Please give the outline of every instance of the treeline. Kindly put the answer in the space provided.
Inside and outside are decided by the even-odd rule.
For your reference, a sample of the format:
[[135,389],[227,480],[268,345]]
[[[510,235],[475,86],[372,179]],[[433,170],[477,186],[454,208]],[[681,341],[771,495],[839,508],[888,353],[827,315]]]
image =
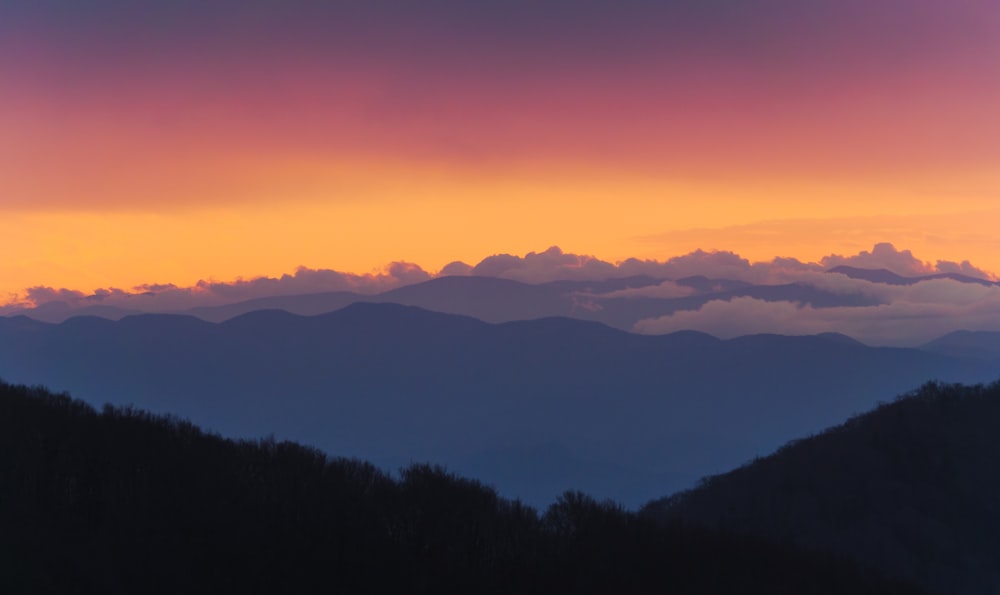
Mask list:
[[645,517],[665,522],[687,521],[703,523],[723,530],[781,540],[849,555],[889,575],[902,577],[936,591],[959,594],[1000,594],[1000,383],[972,386],[931,384],[814,437],[790,443],[772,455],[725,474],[706,479],[698,488],[650,504],[642,511]]
[[4,593],[639,593],[918,593],[917,588],[884,580],[843,558],[687,525],[662,526],[580,493],[568,492],[543,513],[498,496],[492,488],[427,465],[413,465],[394,478],[363,461],[328,458],[316,449],[274,440],[232,441],[204,432],[184,420],[107,406],[99,413],[85,403],[41,388],[0,384],[0,591]]

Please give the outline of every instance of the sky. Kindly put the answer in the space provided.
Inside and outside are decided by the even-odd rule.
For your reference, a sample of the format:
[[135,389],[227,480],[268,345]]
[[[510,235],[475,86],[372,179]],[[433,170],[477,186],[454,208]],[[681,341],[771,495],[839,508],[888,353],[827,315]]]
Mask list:
[[32,286],[83,291],[293,275],[303,269],[393,276],[388,263],[414,263],[433,274],[455,260],[474,264],[491,255],[540,253],[550,246],[614,263],[631,258],[662,261],[698,250],[732,251],[754,263],[784,256],[814,263],[834,254],[858,254],[886,241],[930,261],[970,262],[987,272],[1000,272],[1000,51],[1000,7],[992,0],[620,0],[424,0],[185,0],[142,2],[119,0],[1,0],[0,5],[0,238],[0,302],[21,299]]

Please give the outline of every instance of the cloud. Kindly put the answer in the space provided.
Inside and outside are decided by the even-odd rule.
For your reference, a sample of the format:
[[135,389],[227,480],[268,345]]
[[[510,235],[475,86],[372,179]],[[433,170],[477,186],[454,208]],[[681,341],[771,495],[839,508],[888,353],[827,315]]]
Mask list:
[[712,278],[721,278],[745,280],[753,269],[753,265],[746,259],[741,257],[735,253],[727,251],[714,251],[708,252],[699,249],[688,254],[671,258],[663,262],[645,260],[629,259],[621,263],[620,268],[628,274],[639,274],[676,279],[692,276],[704,276]]
[[325,269],[298,268],[294,274],[285,274],[279,277],[261,277],[228,281],[202,280],[190,287],[182,287],[172,284],[143,284],[128,290],[117,288],[100,288],[89,294],[75,290],[39,286],[26,289],[24,297],[18,296],[7,309],[10,314],[25,306],[42,306],[48,304],[63,303],[74,309],[99,305],[151,312],[164,312],[179,311],[194,307],[219,305],[265,297],[341,291],[369,294],[379,293],[402,286],[428,280],[433,277],[416,264],[403,262],[390,263],[382,272],[361,275]]
[[429,280],[432,276],[416,264],[403,262],[392,262],[381,272],[361,275],[326,269],[314,269],[299,267],[293,275],[285,274],[278,278],[264,277],[231,282],[199,281],[197,285],[189,290],[193,293],[203,292],[228,302],[240,301],[262,297],[343,291],[367,294],[375,294],[401,286]]
[[[915,268],[936,272],[956,272],[989,279],[996,279],[990,272],[954,261],[956,256],[995,253],[1000,245],[991,225],[1000,215],[1000,210],[993,208],[985,209],[972,208],[957,212],[928,215],[907,215],[851,216],[816,219],[801,218],[758,221],[753,223],[712,228],[708,227],[679,230],[640,238],[664,249],[679,246],[738,246],[750,253],[767,255],[778,240],[791,254],[808,254],[821,269],[836,264],[863,266],[852,254],[864,256],[865,250],[890,238],[896,239],[895,246],[920,247],[920,251],[933,250],[949,254],[951,260],[941,260],[934,264],[925,262],[911,254],[912,259],[902,259],[903,268],[892,261],[890,243],[867,252],[869,263],[881,267],[887,266],[900,274],[910,275],[916,260],[921,263]],[[961,204],[946,191],[926,193],[937,200]],[[840,246],[848,252],[841,255],[824,252],[824,246]],[[979,188],[973,194],[988,196],[991,190]],[[879,262],[877,256],[890,252],[890,258]],[[825,254],[829,265],[824,267],[819,261]]]
[[444,266],[438,275],[443,276],[466,276],[471,274],[473,269],[472,266],[460,261],[454,261]]
[[[919,260],[908,250],[898,250],[890,243],[877,243],[871,250],[848,256],[833,254],[824,257],[817,263],[809,263],[786,257],[777,257],[769,261],[752,262],[732,251],[712,251],[698,250],[662,261],[631,258],[615,263],[604,261],[593,256],[567,253],[554,246],[543,252],[531,252],[522,257],[509,254],[498,254],[486,258],[470,269],[463,263],[449,263],[446,274],[467,274],[505,278],[531,283],[561,280],[600,280],[641,275],[667,280],[676,280],[691,276],[736,280],[759,284],[774,284],[804,282],[826,286],[824,270],[843,265],[859,268],[886,269],[904,276],[917,276],[948,272],[957,272],[987,279],[990,275],[966,261],[960,264],[942,261],[935,265]],[[862,286],[845,278],[834,282],[841,286]]]
[[[356,274],[327,269],[298,268],[293,274],[229,281],[203,280],[188,288],[166,283],[143,284],[129,289],[104,288],[88,293],[73,289],[38,286],[29,288],[0,308],[0,315],[14,314],[28,307],[63,304],[73,309],[100,305],[147,312],[175,312],[203,306],[214,306],[265,297],[340,291],[373,294],[447,275],[473,275],[499,277],[530,283],[569,280],[592,281],[643,275],[662,280],[659,284],[617,291],[600,297],[645,297],[672,298],[690,296],[697,292],[675,281],[692,276],[743,281],[756,284],[780,284],[797,283],[840,295],[861,295],[864,302],[896,306],[918,304],[929,314],[935,304],[962,305],[962,295],[975,302],[988,287],[949,281],[927,281],[910,286],[897,286],[850,278],[845,275],[825,272],[828,267],[843,264],[850,266],[888,268],[901,274],[959,273],[978,277],[989,276],[967,261],[927,263],[916,258],[909,250],[897,250],[892,244],[882,243],[852,256],[831,255],[811,264],[789,257],[754,263],[734,252],[699,250],[662,261],[630,259],[614,263],[589,255],[568,253],[555,246],[540,252],[530,252],[522,256],[503,254],[491,255],[473,266],[459,261],[451,262],[435,275],[412,263],[392,262],[379,272]],[[712,302],[696,313],[684,312],[663,319],[643,321],[637,328],[643,332],[664,332],[687,325],[701,325],[701,330],[728,335],[745,332],[806,332],[836,330],[861,338],[873,335],[848,323],[864,313],[855,309],[845,310],[840,318],[836,309],[818,311],[789,304],[738,301]],[[903,337],[906,333],[870,322],[868,327],[888,330],[892,337]],[[740,313],[745,308],[746,322],[733,318]],[[590,301],[582,301],[580,308],[594,304]],[[892,314],[897,310],[878,310]]]
[[939,260],[936,264],[936,271],[944,273],[955,273],[977,278],[988,280],[996,280],[996,276],[988,272],[973,265],[967,259],[959,263],[951,261],[943,261]]
[[601,280],[621,276],[620,267],[592,256],[564,253],[558,246],[553,246],[542,252],[530,252],[523,257],[506,254],[498,254],[486,258],[471,269],[470,274],[480,276],[500,277],[530,283],[540,283],[561,280]]
[[820,290],[838,295],[859,295],[874,299],[880,302],[888,302],[894,300],[904,291],[906,286],[900,285],[894,285],[853,278],[841,273],[833,273],[809,270],[792,273],[784,272],[781,276],[784,282],[814,287]]
[[691,296],[697,293],[697,290],[691,287],[677,284],[676,282],[667,280],[657,285],[635,288],[629,288],[602,294],[599,296],[603,299],[618,298],[635,298],[639,297],[658,298],[675,298]]
[[995,276],[973,265],[967,259],[960,263],[949,261],[939,260],[933,264],[919,260],[908,250],[898,250],[890,243],[876,243],[871,252],[863,251],[856,255],[847,257],[839,255],[829,255],[820,260],[823,267],[830,268],[843,265],[859,268],[874,269],[886,269],[902,276],[918,276],[945,273],[955,273],[986,280],[996,280]]
[[668,316],[640,321],[635,326],[635,331],[650,334],[661,334],[684,330],[698,330],[723,338],[759,333],[772,333],[794,335],[839,332],[872,345],[914,346],[952,331],[964,329],[1000,331],[1000,287],[966,283],[945,279],[939,279],[906,286],[885,286],[893,295],[891,301],[877,306],[816,308],[785,301],[771,302],[748,297],[712,301],[695,310],[677,312]]
[[447,266],[447,274],[466,274],[506,278],[529,283],[540,283],[563,280],[602,280],[642,275],[665,280],[674,280],[694,276],[723,279],[730,279],[761,283],[784,278],[798,271],[822,271],[820,264],[807,264],[791,258],[776,258],[769,262],[753,263],[731,251],[709,251],[699,250],[663,261],[632,258],[614,263],[591,256],[563,252],[559,247],[553,246],[543,252],[531,252],[522,257],[509,254],[498,254],[486,258],[470,269],[463,263],[452,263]]
[[918,276],[939,272],[935,267],[914,257],[910,250],[899,251],[890,243],[878,243],[873,248],[871,252],[863,251],[856,255],[848,257],[834,254],[821,258],[821,264],[828,269],[838,266],[848,266],[871,269],[886,269],[898,274],[906,276]]
[[26,299],[36,305],[41,305],[54,302],[65,302],[70,304],[74,304],[86,299],[87,296],[82,292],[63,288],[58,289],[42,286],[37,286],[26,289]]

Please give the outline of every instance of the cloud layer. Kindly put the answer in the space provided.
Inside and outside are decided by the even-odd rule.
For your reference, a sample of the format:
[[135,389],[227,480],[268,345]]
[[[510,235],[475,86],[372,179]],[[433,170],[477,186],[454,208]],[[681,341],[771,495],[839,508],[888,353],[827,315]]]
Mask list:
[[[31,287],[0,309],[0,314],[30,313],[30,309],[101,314],[101,308],[111,307],[128,312],[182,312],[191,308],[229,304],[260,298],[329,292],[351,292],[367,296],[442,276],[487,276],[535,284],[559,281],[601,281],[643,275],[661,281],[639,287],[574,295],[597,309],[610,300],[637,298],[667,300],[709,295],[709,302],[687,302],[687,309],[637,322],[633,331],[655,334],[694,329],[725,338],[756,333],[805,334],[840,332],[870,344],[914,345],[955,330],[1000,330],[1000,284],[964,282],[948,278],[917,279],[951,272],[989,281],[995,278],[967,262],[926,262],[885,242],[852,256],[830,255],[812,263],[789,258],[775,258],[766,262],[752,262],[732,252],[700,250],[663,261],[629,259],[614,264],[591,256],[566,253],[557,247],[522,255],[494,254],[473,265],[455,261],[434,275],[414,263],[395,262],[376,273],[362,275],[301,267],[294,274],[230,281],[203,280],[188,288],[169,284],[147,284],[129,289],[107,288],[88,293],[68,288]],[[861,306],[817,307],[773,297],[769,300],[729,295],[714,299],[710,296],[735,287],[786,285],[791,284],[846,298],[843,303],[868,304]],[[912,280],[910,284],[879,283],[828,271],[838,266],[886,270]]]
[[693,276],[744,281],[754,283],[780,283],[795,282],[804,274],[821,272],[837,266],[847,266],[870,269],[885,269],[902,276],[916,276],[955,272],[983,279],[995,279],[993,275],[976,267],[967,261],[957,263],[948,261],[926,262],[915,257],[910,250],[897,250],[891,243],[878,243],[870,250],[847,256],[835,254],[824,257],[817,263],[806,263],[793,258],[778,257],[766,262],[752,262],[731,251],[696,251],[662,261],[636,259],[632,258],[616,263],[607,262],[591,256],[564,253],[559,247],[552,247],[542,252],[531,252],[522,257],[508,254],[498,254],[486,258],[474,266],[459,262],[450,263],[440,273],[451,275],[477,275],[507,278],[528,283],[540,283],[559,280],[597,280],[642,275],[673,280]]
[[[662,261],[629,258],[616,264],[592,256],[567,253],[555,246],[540,252],[530,252],[523,256],[502,253],[486,257],[474,266],[456,260],[434,275],[414,263],[392,262],[379,273],[355,274],[326,269],[298,268],[294,274],[229,281],[203,280],[190,287],[181,287],[171,284],[146,284],[129,289],[107,288],[88,293],[71,288],[30,287],[10,303],[38,306],[53,302],[64,302],[76,307],[99,304],[146,309],[169,309],[229,303],[263,297],[339,291],[373,294],[442,276],[481,276],[503,278],[533,284],[561,281],[597,281],[643,275],[670,282],[692,276],[741,281],[757,284],[803,283],[836,292],[882,291],[878,285],[824,273],[827,269],[842,265],[871,269],[885,269],[902,276],[914,276],[956,272],[978,278],[991,280],[995,277],[966,261],[961,263],[942,261],[933,264],[916,258],[909,250],[897,250],[892,244],[879,243],[870,250],[849,256],[829,255],[817,263],[802,262],[793,258],[776,258],[766,262],[752,262],[731,251],[696,251]],[[671,282],[660,286],[626,291],[615,297],[635,296],[678,297],[691,294],[690,290]]]
[[871,285],[866,290],[887,296],[888,302],[873,306],[820,308],[783,301],[767,301],[746,297],[710,301],[697,310],[681,311],[668,316],[640,321],[634,329],[640,332],[658,334],[687,330],[697,330],[725,338],[761,333],[804,335],[828,332],[839,332],[871,345],[915,346],[953,331],[967,329],[987,331],[1000,331],[1000,288],[940,279],[907,286],[892,286],[863,282],[858,285]]
[[298,268],[294,274],[286,274],[279,277],[260,277],[247,280],[241,279],[229,282],[203,280],[190,287],[180,287],[173,284],[145,284],[128,290],[117,288],[99,289],[89,294],[78,290],[38,286],[26,289],[23,296],[15,296],[11,303],[0,308],[0,315],[26,307],[38,307],[58,303],[65,304],[72,308],[85,308],[91,306],[106,306],[150,312],[169,312],[204,306],[215,306],[266,297],[343,291],[364,294],[375,294],[402,286],[429,280],[433,276],[415,264],[395,261],[379,273],[361,275],[326,269]]

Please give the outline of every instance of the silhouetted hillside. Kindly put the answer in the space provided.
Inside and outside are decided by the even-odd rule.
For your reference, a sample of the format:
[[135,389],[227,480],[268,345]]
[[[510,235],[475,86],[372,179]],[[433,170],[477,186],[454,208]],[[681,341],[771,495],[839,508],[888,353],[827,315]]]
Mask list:
[[790,443],[774,454],[726,474],[708,478],[695,489],[647,505],[643,514],[659,520],[704,522],[718,528],[788,541],[850,555],[891,575],[904,577],[942,593],[987,595],[1000,591],[1000,382],[988,386],[930,385],[814,437]]
[[733,468],[754,455],[769,453],[791,438],[815,432],[874,406],[877,400],[931,380],[977,382],[996,379],[997,364],[979,359],[959,359],[914,349],[871,348],[837,335],[794,337],[759,335],[724,341],[693,331],[660,336],[634,335],[592,322],[554,318],[498,324],[391,304],[356,304],[328,314],[308,318],[279,311],[257,311],[217,324],[183,316],[141,315],[115,322],[82,316],[54,326],[19,318],[0,318],[0,378],[66,390],[96,405],[106,401],[181,415],[228,437],[255,436],[272,433],[393,469],[412,460],[435,460],[469,476],[491,478],[502,492],[542,506],[567,489],[578,489],[636,507],[654,497],[691,486],[699,477]]
[[567,492],[542,515],[524,505],[499,498],[493,489],[427,465],[409,466],[397,480],[358,460],[329,459],[320,452],[288,442],[223,440],[179,419],[108,406],[99,414],[87,404],[40,389],[0,384],[0,591],[6,594],[89,593],[549,593],[866,594],[918,593],[917,589],[885,581],[843,559],[687,526],[658,527],[609,503],[599,503],[578,492]]

